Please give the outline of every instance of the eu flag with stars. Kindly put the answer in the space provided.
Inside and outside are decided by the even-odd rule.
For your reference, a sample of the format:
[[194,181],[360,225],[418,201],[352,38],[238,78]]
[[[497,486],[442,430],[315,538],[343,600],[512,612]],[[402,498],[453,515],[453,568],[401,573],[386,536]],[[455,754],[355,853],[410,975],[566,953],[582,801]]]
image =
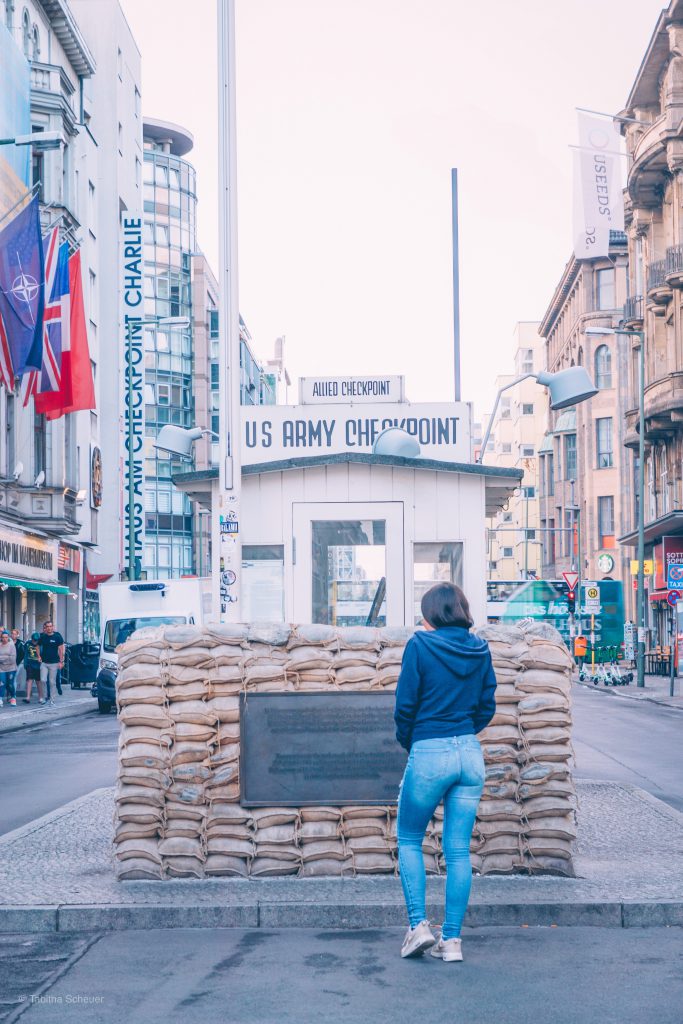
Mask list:
[[40,370],[42,366],[44,294],[44,257],[40,226],[38,198],[34,198],[0,233],[0,339],[4,353],[5,370],[18,377],[30,369]]

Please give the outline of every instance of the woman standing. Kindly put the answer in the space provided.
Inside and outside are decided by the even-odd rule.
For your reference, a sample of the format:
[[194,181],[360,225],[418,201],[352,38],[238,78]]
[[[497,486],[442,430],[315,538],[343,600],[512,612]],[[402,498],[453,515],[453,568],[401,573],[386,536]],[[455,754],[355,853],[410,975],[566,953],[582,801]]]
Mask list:
[[[447,961],[462,961],[460,932],[471,889],[470,840],[485,779],[483,755],[476,735],[494,718],[496,681],[488,644],[469,632],[473,623],[466,597],[459,587],[445,582],[432,587],[422,598],[421,608],[425,630],[415,633],[406,646],[396,692],[395,719],[399,743],[410,752],[400,789],[397,826],[400,874],[410,923],[401,951],[403,957],[419,956],[431,947],[432,955]],[[438,943],[426,919],[425,898],[426,881],[422,845],[428,823],[442,799],[444,803],[443,851],[447,870],[445,920]]]
[[16,706],[16,696],[14,683],[17,669],[16,649],[8,631],[4,629],[0,635],[0,706],[2,706],[2,698],[6,688],[9,705]]

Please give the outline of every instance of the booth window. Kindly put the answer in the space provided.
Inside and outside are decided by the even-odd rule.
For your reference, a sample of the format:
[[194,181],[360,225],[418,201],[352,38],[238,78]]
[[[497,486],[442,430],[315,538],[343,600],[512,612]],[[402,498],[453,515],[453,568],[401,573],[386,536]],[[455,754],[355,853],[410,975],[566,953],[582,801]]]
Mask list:
[[312,521],[312,622],[341,626],[371,625],[386,626],[386,522],[382,520],[352,520],[346,521]]
[[415,543],[413,547],[414,577],[414,619],[416,626],[422,622],[421,599],[425,592],[436,583],[449,582],[462,586],[462,572],[463,544],[459,542],[437,542],[433,543]]
[[244,621],[283,622],[285,617],[284,600],[284,545],[249,545],[245,544],[242,548],[242,600]]

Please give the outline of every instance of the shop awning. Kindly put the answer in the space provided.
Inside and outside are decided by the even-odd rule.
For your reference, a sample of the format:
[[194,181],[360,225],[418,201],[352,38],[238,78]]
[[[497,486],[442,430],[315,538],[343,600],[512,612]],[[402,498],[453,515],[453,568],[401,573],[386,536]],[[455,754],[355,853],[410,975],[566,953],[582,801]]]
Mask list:
[[27,590],[46,592],[57,594],[63,594],[67,595],[71,593],[70,589],[66,586],[57,583],[47,582],[39,582],[16,578],[0,576],[0,586],[9,587],[23,588]]

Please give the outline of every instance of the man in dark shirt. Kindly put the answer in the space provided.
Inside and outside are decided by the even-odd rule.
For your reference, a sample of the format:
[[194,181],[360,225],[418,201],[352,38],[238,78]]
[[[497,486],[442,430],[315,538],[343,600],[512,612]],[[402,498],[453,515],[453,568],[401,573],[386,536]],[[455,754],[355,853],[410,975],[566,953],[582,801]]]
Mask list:
[[55,704],[52,692],[52,685],[57,689],[58,681],[58,675],[64,664],[65,642],[61,634],[55,631],[53,623],[49,620],[44,623],[44,629],[38,642],[41,660],[40,672],[42,681],[47,683],[47,703],[51,705]]

